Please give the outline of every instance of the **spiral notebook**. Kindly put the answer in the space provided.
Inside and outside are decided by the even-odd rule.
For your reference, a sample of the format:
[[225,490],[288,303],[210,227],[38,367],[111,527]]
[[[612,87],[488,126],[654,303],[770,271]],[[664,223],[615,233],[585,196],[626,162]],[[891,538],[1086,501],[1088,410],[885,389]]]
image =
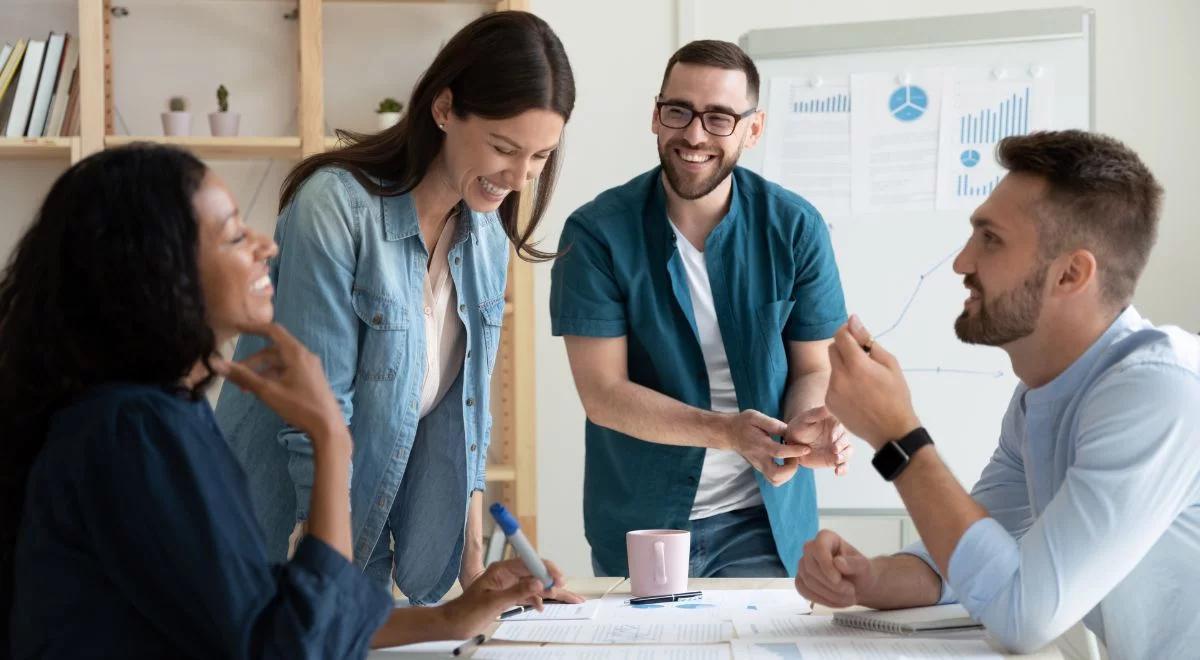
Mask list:
[[975,628],[982,627],[971,618],[967,611],[959,604],[945,605],[884,611],[872,610],[867,611],[835,612],[833,620],[836,624],[888,633],[911,633],[927,631],[942,631]]

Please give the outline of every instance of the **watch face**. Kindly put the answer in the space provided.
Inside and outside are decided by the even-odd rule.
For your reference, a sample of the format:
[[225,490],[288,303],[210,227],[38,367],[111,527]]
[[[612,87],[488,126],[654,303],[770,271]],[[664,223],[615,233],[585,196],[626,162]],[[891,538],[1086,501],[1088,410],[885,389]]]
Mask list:
[[885,480],[891,480],[898,474],[901,469],[908,461],[908,457],[893,440],[884,445],[877,451],[872,460],[872,464]]

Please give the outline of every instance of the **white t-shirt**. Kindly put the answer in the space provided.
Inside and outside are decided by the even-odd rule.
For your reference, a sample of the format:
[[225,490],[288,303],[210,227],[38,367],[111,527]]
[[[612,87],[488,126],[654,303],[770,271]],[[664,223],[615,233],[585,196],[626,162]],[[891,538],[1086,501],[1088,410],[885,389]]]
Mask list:
[[[710,388],[711,409],[718,412],[739,412],[736,393],[716,314],[704,253],[694,247],[672,222],[671,226],[676,235],[676,245],[686,272],[692,305]],[[762,503],[752,466],[736,451],[707,448],[697,492],[689,518],[694,520],[751,507]]]
[[423,317],[426,341],[426,370],[420,394],[419,418],[423,418],[441,401],[459,375],[463,365],[466,342],[465,329],[457,311],[458,302],[455,287],[449,271],[449,251],[458,226],[457,214],[446,222],[437,240],[424,283]]

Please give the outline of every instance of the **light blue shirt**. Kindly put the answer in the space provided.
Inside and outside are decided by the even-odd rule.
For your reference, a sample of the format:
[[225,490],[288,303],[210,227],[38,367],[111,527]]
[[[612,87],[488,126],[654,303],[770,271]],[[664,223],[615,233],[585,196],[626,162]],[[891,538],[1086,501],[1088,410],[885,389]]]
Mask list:
[[[971,494],[991,515],[969,527],[952,554],[941,602],[959,601],[1002,645],[1024,653],[1048,644],[1081,619],[1106,644],[1112,658],[1194,658],[1200,645],[1200,344],[1197,337],[1174,327],[1156,328],[1130,306],[1082,356],[1051,382],[1034,390],[1019,385],[1004,418],[999,445]],[[904,550],[934,565],[921,544]]]

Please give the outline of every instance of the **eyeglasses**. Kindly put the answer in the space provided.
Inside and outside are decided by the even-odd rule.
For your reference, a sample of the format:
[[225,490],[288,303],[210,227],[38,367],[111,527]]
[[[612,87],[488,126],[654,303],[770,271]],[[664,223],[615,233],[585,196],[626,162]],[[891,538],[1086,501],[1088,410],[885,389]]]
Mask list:
[[731,136],[739,122],[757,112],[757,108],[752,108],[738,115],[717,111],[697,112],[690,107],[661,101],[656,101],[657,114],[659,122],[665,127],[675,129],[686,129],[699,115],[703,129],[714,136],[724,137]]

